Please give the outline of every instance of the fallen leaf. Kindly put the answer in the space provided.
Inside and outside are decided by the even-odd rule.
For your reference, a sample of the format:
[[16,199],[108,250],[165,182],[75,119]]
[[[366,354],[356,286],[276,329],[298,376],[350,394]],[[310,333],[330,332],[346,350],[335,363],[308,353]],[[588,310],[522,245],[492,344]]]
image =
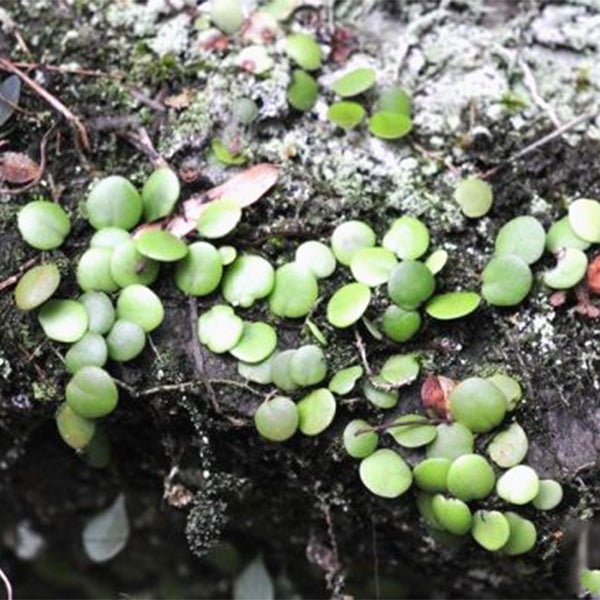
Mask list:
[[434,375],[428,375],[421,388],[421,396],[423,407],[429,412],[443,419],[447,419],[449,412],[449,396],[456,385],[455,381],[447,377]]
[[40,165],[23,153],[11,152],[5,152],[0,155],[0,179],[10,183],[21,184],[29,182],[35,179],[40,174]]
[[88,557],[94,562],[101,563],[109,560],[117,555],[126,546],[129,536],[130,528],[123,494],[120,494],[111,505],[88,521],[83,532],[83,546]]
[[359,46],[356,34],[350,29],[346,27],[337,27],[333,34],[331,42],[331,57],[333,61],[339,64],[345,64],[351,54],[357,50]]
[[21,88],[21,82],[18,76],[14,75],[11,75],[4,80],[0,85],[0,126],[1,126],[8,121],[15,111],[19,101]]
[[579,286],[576,290],[577,304],[574,309],[577,313],[590,318],[596,318],[600,317],[600,309],[591,302],[588,291],[585,286]]
[[589,289],[596,294],[600,294],[600,256],[597,256],[589,265],[587,271],[587,284]]

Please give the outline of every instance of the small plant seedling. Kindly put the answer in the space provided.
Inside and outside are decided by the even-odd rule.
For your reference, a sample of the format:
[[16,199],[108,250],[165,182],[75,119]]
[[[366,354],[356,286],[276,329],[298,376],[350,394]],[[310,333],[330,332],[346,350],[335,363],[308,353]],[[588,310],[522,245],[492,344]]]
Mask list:
[[87,250],[80,258],[78,263],[76,276],[79,287],[85,291],[97,291],[112,292],[117,290],[119,286],[114,280],[111,274],[111,260],[112,250],[108,248],[94,247]]
[[205,296],[216,290],[221,281],[223,273],[223,260],[221,254],[211,243],[201,241],[193,243],[188,246],[188,254],[176,264],[174,279],[176,285],[184,293],[191,296]]
[[567,248],[560,251],[557,256],[557,263],[554,268],[544,273],[543,281],[548,287],[559,290],[572,288],[580,282],[585,276],[588,265],[588,260],[586,254],[581,250],[573,248]]
[[436,436],[437,432],[435,426],[430,424],[427,418],[421,415],[415,414],[407,414],[395,419],[392,427],[386,430],[400,446],[407,448],[416,448],[424,446],[432,441]]
[[146,336],[144,330],[136,323],[124,320],[116,320],[108,334],[106,340],[109,358],[117,362],[126,362],[132,360],[138,356],[144,348],[146,340]]
[[137,225],[142,215],[143,206],[141,196],[133,185],[126,178],[119,176],[110,176],[101,180],[93,187],[88,196],[86,202],[87,217],[91,225],[98,230],[108,227],[114,227],[124,229],[128,231]]
[[516,466],[524,460],[528,450],[528,439],[522,427],[517,423],[512,423],[505,429],[496,434],[493,438],[488,448],[488,453],[491,459],[499,466],[503,468],[510,468]]
[[311,271],[315,277],[319,279],[331,276],[335,270],[336,266],[336,259],[330,248],[321,242],[312,240],[300,244],[296,250],[295,255],[295,262]]
[[258,116],[259,110],[257,104],[251,98],[243,97],[235,100],[232,106],[232,115],[237,122],[244,125],[249,125],[255,121]]
[[238,253],[235,247],[227,245],[217,248],[222,261],[223,266],[227,266],[233,263],[237,257]]
[[56,415],[56,422],[58,431],[60,436],[67,445],[76,450],[80,450],[86,447],[93,438],[96,427],[96,423],[92,420],[83,417],[78,414],[65,402],[58,409]]
[[305,324],[307,328],[316,340],[323,346],[327,346],[327,338],[323,332],[314,322],[307,318]]
[[448,252],[443,249],[437,249],[425,260],[425,264],[434,275],[438,274],[442,270],[446,264],[448,260]]
[[349,394],[354,388],[357,381],[362,377],[364,370],[361,366],[352,366],[338,371],[331,379],[327,388],[334,394],[343,396]]
[[75,373],[67,385],[66,390],[66,401],[70,408],[80,416],[89,419],[94,419],[108,415],[115,409],[118,401],[118,390],[111,376],[104,370],[95,366],[84,366]]
[[485,458],[476,454],[465,454],[455,459],[452,463],[448,472],[447,479],[447,484],[449,492],[454,496],[466,502],[485,498],[493,491],[496,480],[493,469]]
[[467,427],[460,423],[456,423],[446,424],[444,423],[437,426],[437,436],[427,448],[426,454],[427,458],[444,458],[452,460],[464,455],[472,454],[474,450],[474,438],[473,434]]
[[235,358],[246,363],[260,363],[273,353],[277,344],[277,334],[274,328],[269,324],[262,322],[245,322],[240,340],[230,352]]
[[450,394],[450,412],[454,420],[466,426],[474,433],[484,433],[496,427],[503,421],[506,411],[506,400],[504,395],[495,385],[484,379],[477,377],[472,377],[463,381],[454,388]]
[[387,409],[393,408],[398,404],[399,398],[399,392],[395,389],[389,389],[389,384],[379,376],[374,376],[364,381],[363,388],[363,393],[369,402],[378,408]]
[[326,378],[328,366],[326,358],[321,348],[315,345],[306,345],[297,349],[293,354],[290,360],[289,367],[289,372],[291,377],[296,384],[301,387],[306,387],[318,384]]
[[370,456],[377,448],[379,437],[375,431],[369,431],[369,424],[365,421],[361,419],[354,419],[348,423],[343,432],[343,441],[346,452],[353,458],[361,459]]
[[233,306],[240,306],[244,308],[249,308],[258,300],[268,296],[273,290],[275,283],[275,271],[269,262],[265,259],[256,255],[245,254],[238,257],[227,269],[223,278],[222,291],[223,297]]
[[327,307],[327,319],[334,327],[341,328],[346,328],[354,324],[362,317],[370,302],[371,298],[371,293],[369,287],[363,283],[351,283],[345,285],[335,292],[329,301]]
[[429,316],[439,320],[451,320],[464,317],[475,311],[479,306],[481,299],[478,293],[466,291],[461,291],[457,292],[451,292],[434,296],[425,306],[425,310]]
[[375,110],[377,111],[397,113],[403,114],[407,116],[411,116],[411,99],[408,93],[403,89],[397,86],[392,86],[382,89],[375,104]]
[[406,492],[410,487],[412,483],[412,474],[410,469],[406,463],[399,454],[390,449],[380,449],[361,461],[359,469],[359,474],[362,482],[373,494],[386,498],[397,498]]
[[198,335],[200,342],[206,345],[214,354],[221,354],[232,350],[239,342],[243,334],[244,324],[241,318],[235,314],[234,310],[230,306],[224,305],[215,305],[209,310],[201,315],[198,320]]
[[242,210],[238,202],[231,198],[223,197],[206,204],[197,220],[198,231],[201,236],[210,239],[217,239],[225,236],[235,229],[241,218],[242,214]]
[[151,259],[161,262],[175,262],[183,258],[188,252],[188,248],[184,242],[168,231],[158,230],[146,230],[138,236],[135,240],[136,247],[139,253]]
[[414,310],[407,310],[397,306],[393,305],[388,307],[384,313],[382,321],[383,331],[387,337],[396,342],[405,342],[414,337],[421,327],[422,319],[420,313]]
[[456,186],[454,193],[454,198],[465,216],[471,218],[479,218],[485,216],[491,209],[493,202],[493,192],[491,186],[483,180],[477,177],[468,177],[459,181]]
[[39,250],[50,250],[60,247],[71,230],[69,217],[62,207],[56,203],[44,200],[37,200],[30,202],[20,209],[17,219],[18,228],[24,240],[31,246]]
[[584,251],[590,247],[590,243],[579,237],[573,230],[570,224],[568,216],[565,216],[552,224],[546,235],[546,250],[554,254],[558,254],[562,249],[571,248]]
[[508,521],[504,515],[498,511],[477,510],[473,516],[472,535],[476,542],[489,551],[495,551],[500,549],[508,542],[510,535],[510,526]]
[[123,289],[120,293],[117,301],[116,310],[117,319],[125,320],[136,323],[147,333],[152,331],[158,327],[162,322],[164,318],[164,309],[160,298],[148,287],[138,284],[133,284]]
[[301,33],[297,33],[288,35],[285,41],[285,51],[288,57],[301,68],[307,71],[317,70],[321,67],[322,57],[322,52],[320,47],[313,37],[307,34]]
[[429,493],[444,492],[447,490],[447,477],[452,461],[446,458],[427,458],[414,467],[413,473],[415,484],[424,491]]
[[498,480],[496,489],[498,496],[507,502],[519,505],[523,505],[532,501],[537,495],[539,491],[539,478],[537,474],[531,467],[524,465],[519,465],[508,469]]
[[334,255],[340,263],[346,266],[350,266],[352,260],[357,252],[362,249],[375,246],[376,240],[375,234],[371,227],[360,221],[347,221],[338,226],[334,231],[331,238],[331,244]]
[[575,235],[587,242],[592,243],[600,243],[600,202],[592,199],[577,199],[569,205],[568,215],[569,223]]
[[275,397],[264,400],[255,412],[254,419],[255,425],[258,432],[263,438],[273,442],[282,442],[291,438],[298,429],[299,419],[298,409],[295,403],[289,398],[282,396],[275,396]]
[[370,68],[358,68],[348,72],[332,83],[332,89],[335,93],[343,97],[352,97],[360,94],[368,90],[374,85],[376,77],[375,71]]
[[260,363],[252,364],[241,362],[243,361],[238,362],[237,369],[240,376],[247,380],[264,385],[269,384],[273,382],[272,375],[272,363],[277,353],[275,350],[269,357]]
[[600,594],[600,569],[582,569],[580,574],[579,581],[583,589],[588,592],[594,595]]
[[125,287],[133,284],[150,285],[155,281],[159,273],[159,263],[141,254],[137,249],[135,242],[131,238],[113,247],[110,259],[110,275],[114,282],[120,287]]
[[330,121],[336,125],[344,129],[350,129],[356,127],[365,118],[365,109],[359,104],[355,102],[345,101],[337,102],[331,105],[328,110],[327,116]]
[[90,247],[100,247],[112,249],[129,240],[130,240],[130,233],[124,229],[116,227],[105,227],[95,232],[90,240]]
[[412,121],[409,115],[388,111],[377,111],[369,118],[369,131],[376,137],[386,140],[394,140],[399,139],[407,135],[412,129]]
[[470,510],[466,503],[459,499],[453,498],[448,498],[441,494],[436,494],[432,500],[432,508],[436,518],[444,529],[455,535],[465,535],[471,529],[472,521],[472,515]]
[[421,492],[416,492],[415,495],[416,506],[421,516],[429,529],[440,532],[444,530],[444,528],[438,520],[433,509],[433,495]]
[[289,104],[298,111],[305,112],[311,110],[316,103],[318,95],[318,85],[315,79],[308,73],[300,69],[296,69],[292,72],[291,83],[287,91],[287,99]]
[[295,350],[284,350],[286,351],[279,352],[273,359],[271,367],[271,374],[273,383],[281,390],[289,393],[293,392],[299,388],[299,384],[291,377],[291,361],[295,353]]
[[492,305],[507,307],[519,304],[527,295],[532,287],[533,277],[529,266],[520,257],[515,255],[506,254],[492,258],[485,268],[482,275],[483,284],[481,292],[485,300]]
[[430,242],[430,237],[428,229],[424,223],[415,217],[408,216],[404,216],[395,220],[383,239],[383,247],[393,252],[402,260],[415,260],[420,258],[427,252]]
[[545,511],[554,509],[559,505],[563,497],[563,490],[561,484],[556,481],[549,479],[540,480],[538,493],[532,501],[534,507],[539,510]]
[[509,524],[510,531],[508,540],[500,549],[501,552],[510,556],[520,555],[528,552],[533,548],[537,540],[537,532],[533,523],[513,512],[507,512],[503,514]]
[[241,165],[245,163],[247,159],[243,153],[233,153],[224,142],[218,138],[214,138],[211,142],[211,152],[209,155],[209,159],[224,165],[233,166]]
[[546,235],[544,229],[536,218],[529,216],[521,216],[513,219],[504,224],[498,233],[495,244],[495,253],[497,256],[510,255],[515,255],[522,259],[526,264],[532,264],[538,261],[544,252]]
[[399,387],[407,385],[413,382],[418,376],[420,369],[420,364],[417,355],[413,354],[405,354],[403,355],[393,355],[388,358],[382,367],[380,374],[385,382],[395,387]]
[[31,268],[21,277],[14,291],[15,303],[20,310],[28,311],[37,308],[53,296],[60,283],[60,274],[57,266],[53,263],[49,263]]
[[77,342],[69,349],[65,356],[65,364],[69,372],[74,374],[83,367],[88,366],[104,367],[108,357],[108,353],[106,343],[104,339],[100,334],[88,332]]
[[86,311],[83,306],[79,302],[71,300],[58,300],[50,299],[42,307],[38,315],[38,319],[46,336],[51,339],[59,342],[70,343],[78,341],[86,332],[88,325],[88,319]]
[[507,407],[507,411],[513,411],[522,399],[523,394],[522,389],[518,381],[512,377],[509,376],[504,373],[499,372],[487,378],[487,379],[502,391],[506,399]]
[[404,260],[392,270],[388,283],[388,293],[391,300],[398,306],[407,310],[413,310],[417,308],[431,296],[435,289],[435,279],[429,270],[423,263],[413,260]]
[[242,27],[244,20],[244,15],[242,9],[240,0],[211,0],[210,5],[210,18],[213,24],[224,33],[228,35],[234,34]]
[[272,313],[279,317],[298,318],[305,316],[311,311],[318,296],[318,283],[313,273],[306,268],[296,263],[292,262],[279,267],[275,273],[274,287],[269,299],[269,306]]
[[163,167],[154,171],[146,181],[142,189],[141,195],[142,199],[144,217],[147,222],[151,222],[167,216],[172,212],[179,198],[180,192],[180,183],[176,174],[169,167]]
[[115,311],[112,303],[108,295],[102,292],[91,291],[83,294],[79,297],[78,301],[84,308],[88,318],[88,328],[90,332],[101,334],[106,334],[111,328],[115,320]]
[[373,247],[360,249],[354,256],[351,262],[350,267],[352,274],[357,282],[365,284],[371,287],[375,287],[387,282],[392,269],[397,265],[397,260],[394,253],[384,248]]
[[299,417],[299,429],[304,435],[311,436],[317,435],[324,431],[332,422],[336,412],[336,402],[332,393],[325,388],[320,388],[313,391],[304,397],[299,401],[297,406]]

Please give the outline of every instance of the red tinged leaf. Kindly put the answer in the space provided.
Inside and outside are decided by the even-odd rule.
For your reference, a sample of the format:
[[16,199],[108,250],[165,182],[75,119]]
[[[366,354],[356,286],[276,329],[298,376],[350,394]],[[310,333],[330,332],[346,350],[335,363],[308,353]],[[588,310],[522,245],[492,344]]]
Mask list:
[[41,167],[33,160],[23,153],[9,152],[5,152],[0,155],[0,179],[10,183],[19,184],[27,183],[35,179],[39,175]]
[[423,406],[427,411],[433,415],[443,419],[447,419],[449,412],[449,396],[456,385],[455,381],[444,376],[428,375],[421,388],[421,397]]
[[577,304],[575,307],[575,311],[583,316],[594,319],[600,317],[600,309],[591,302],[587,288],[581,284],[576,290]]
[[589,265],[587,271],[587,283],[589,290],[597,294],[600,294],[600,256],[597,256]]
[[549,302],[551,306],[556,307],[562,306],[566,301],[566,292],[561,290],[562,291],[557,291],[551,294],[549,298]]

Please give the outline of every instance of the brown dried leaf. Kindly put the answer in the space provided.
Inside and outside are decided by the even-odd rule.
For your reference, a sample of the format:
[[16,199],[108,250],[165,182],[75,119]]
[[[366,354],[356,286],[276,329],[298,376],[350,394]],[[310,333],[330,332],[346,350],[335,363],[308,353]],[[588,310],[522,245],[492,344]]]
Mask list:
[[0,155],[0,179],[10,183],[19,184],[27,183],[33,180],[39,175],[41,167],[33,160],[23,153],[11,152],[5,152]]
[[455,381],[447,377],[434,375],[428,375],[421,388],[421,397],[424,408],[430,413],[443,419],[447,419],[449,412],[449,396],[456,385]]

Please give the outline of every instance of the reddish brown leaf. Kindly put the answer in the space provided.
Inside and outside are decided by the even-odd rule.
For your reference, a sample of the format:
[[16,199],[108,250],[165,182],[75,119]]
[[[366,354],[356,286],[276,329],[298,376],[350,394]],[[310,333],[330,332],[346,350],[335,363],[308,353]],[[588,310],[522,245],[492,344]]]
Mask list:
[[331,42],[331,57],[337,64],[344,64],[352,53],[358,49],[358,40],[356,34],[348,28],[344,27],[337,27],[334,32]]
[[27,183],[35,179],[40,174],[40,166],[34,161],[26,155],[22,153],[10,152],[5,152],[0,155],[0,179],[10,183],[19,184]]
[[587,271],[587,284],[589,289],[596,294],[600,294],[600,256],[597,256],[589,265]]
[[214,27],[205,31],[199,35],[198,42],[201,49],[208,50],[223,50],[227,49],[229,42],[227,36]]
[[455,381],[444,376],[430,375],[425,380],[421,389],[421,397],[424,408],[435,416],[446,419],[449,413],[449,395],[456,385]]
[[273,42],[279,30],[278,24],[275,18],[263,11],[256,11],[246,20],[242,28],[242,38],[247,42],[254,44],[268,44]]
[[591,302],[588,291],[585,286],[579,286],[576,290],[576,295],[578,303],[575,307],[575,311],[580,314],[589,318],[596,318],[600,317],[600,309]]

